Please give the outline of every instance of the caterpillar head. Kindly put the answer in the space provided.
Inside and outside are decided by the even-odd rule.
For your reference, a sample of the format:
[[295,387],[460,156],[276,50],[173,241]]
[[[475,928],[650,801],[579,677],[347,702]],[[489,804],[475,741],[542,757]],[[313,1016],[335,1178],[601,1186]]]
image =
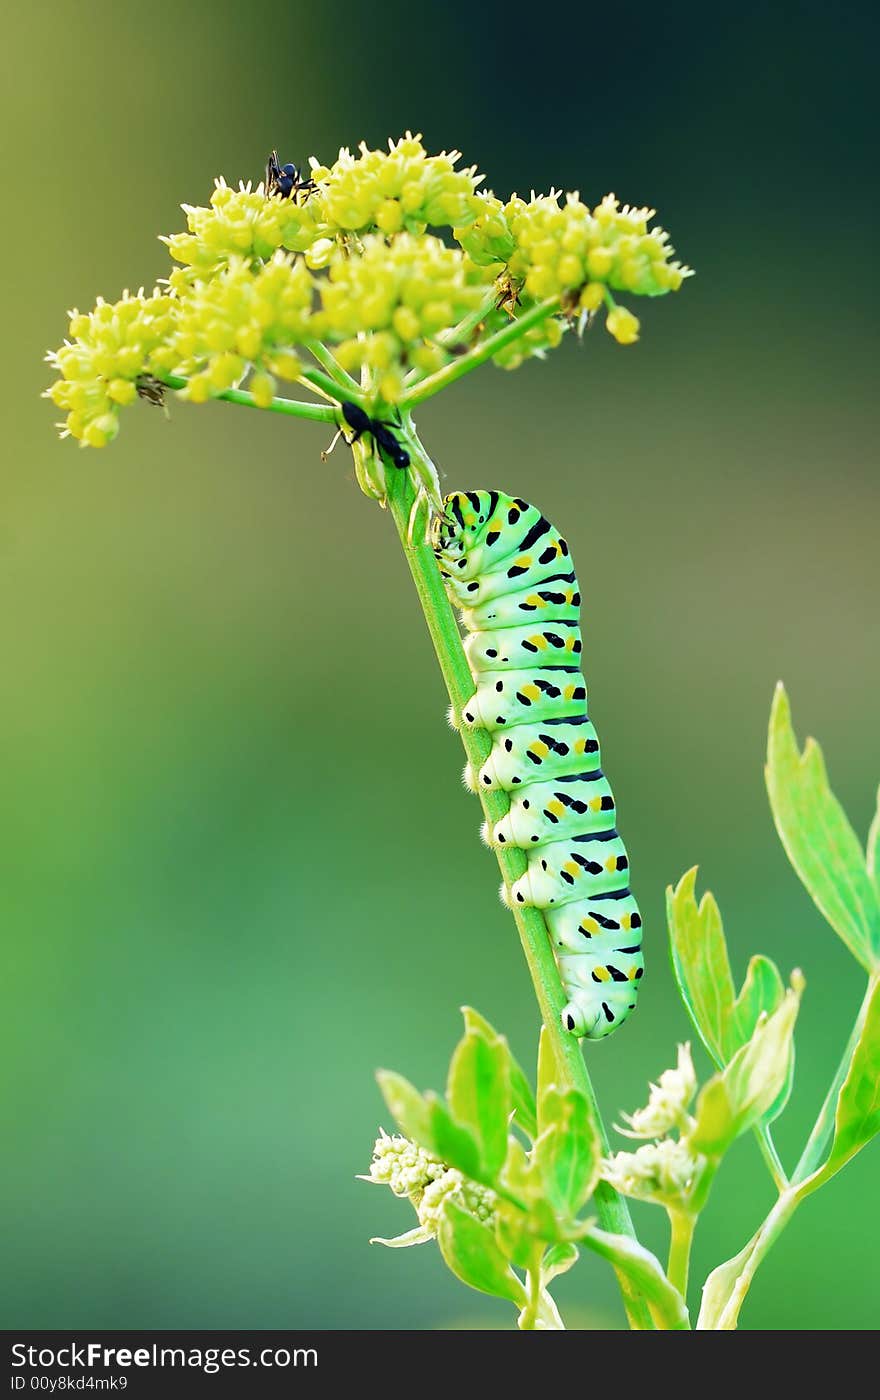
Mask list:
[[481,489],[477,491],[451,493],[444,498],[443,512],[433,518],[431,530],[431,545],[437,553],[452,554],[465,552],[487,522],[493,493]]
[[613,1031],[619,1022],[619,1018],[609,1006],[611,1020],[604,1009],[609,1003],[600,1004],[596,1001],[594,994],[587,994],[582,1001],[578,992],[564,1008],[561,1014],[563,1027],[579,1038],[594,1040],[602,1039]]

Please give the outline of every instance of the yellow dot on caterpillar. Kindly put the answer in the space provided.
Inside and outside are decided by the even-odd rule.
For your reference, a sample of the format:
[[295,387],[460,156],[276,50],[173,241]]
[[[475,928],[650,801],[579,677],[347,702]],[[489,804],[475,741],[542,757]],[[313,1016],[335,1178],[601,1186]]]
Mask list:
[[514,560],[513,567],[520,568],[527,568],[532,564],[531,556],[525,555],[521,555]]
[[627,974],[628,980],[633,981],[636,979],[636,975],[637,969],[634,964],[629,970]]
[[547,645],[547,641],[543,634],[535,634],[528,639],[533,646],[540,650],[546,649]]
[[576,862],[571,861],[563,865],[562,869],[571,876],[576,877],[580,874],[580,868]]
[[594,918],[586,918],[580,926],[580,932],[592,935],[598,933],[600,927]]
[[624,929],[629,930],[631,927],[631,915],[627,914],[622,917],[621,923]]
[[589,800],[589,806],[592,811],[597,812],[602,809],[602,799],[600,795]]
[[547,810],[550,814],[559,817],[563,817],[565,809],[563,805],[560,801],[553,799],[548,803]]
[[[540,691],[537,685],[529,683],[523,686],[520,693],[527,697],[529,700],[536,701],[540,698]],[[545,752],[546,754],[546,745]]]
[[617,869],[617,856],[608,859],[605,863],[606,870],[610,872]]
[[603,982],[608,981],[610,976],[607,968],[603,967],[596,967],[593,973],[594,977]]
[[574,749],[576,753],[582,754],[586,752],[586,747],[587,741],[582,739],[575,742]]
[[547,744],[540,740],[535,742],[527,751],[532,756],[540,759],[546,757],[549,750]]

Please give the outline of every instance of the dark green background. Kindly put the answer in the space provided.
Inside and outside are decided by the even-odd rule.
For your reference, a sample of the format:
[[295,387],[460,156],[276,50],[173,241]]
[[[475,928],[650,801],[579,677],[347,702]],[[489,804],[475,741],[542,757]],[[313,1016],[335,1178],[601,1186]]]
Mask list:
[[[788,684],[797,728],[822,740],[836,790],[864,834],[879,774],[877,589],[879,488],[874,451],[876,288],[876,23],[853,6],[582,7],[285,5],[64,3],[14,8],[5,19],[4,502],[0,521],[2,794],[0,911],[9,971],[3,983],[5,1322],[6,1326],[328,1326],[386,1328],[509,1324],[509,1308],[463,1291],[430,1248],[392,1255],[366,1241],[411,1225],[409,1207],[357,1180],[384,1112],[372,1075],[379,1064],[439,1086],[465,1001],[483,1010],[530,1060],[537,1032],[536,1009],[492,860],[477,840],[478,808],[459,786],[460,745],[444,724],[445,696],[389,519],[359,495],[344,452],[321,465],[324,429],[220,406],[127,411],[119,443],[101,454],[55,440],[40,356],[65,333],[64,309],[150,282],[167,268],[156,233],[181,227],[179,201],[206,203],[214,174],[256,178],[272,144],[288,159],[419,129],[433,148],[458,145],[500,193],[554,185],[654,204],[696,277],[679,295],[645,306],[641,345],[621,350],[600,330],[512,378],[489,368],[422,410],[418,422],[451,487],[498,486],[536,500],[570,538],[584,588],[586,673],[646,917],[649,972],[637,1017],[588,1056],[608,1121],[637,1105],[690,1029],[673,991],[665,950],[663,888],[696,861],[722,904],[738,977],[755,949],[807,972],[795,1096],[777,1135],[790,1163],[808,1130],[862,994],[862,975],[799,889],[774,836],[761,779],[766,721],[775,680]],[[868,1151],[799,1215],[761,1272],[743,1319],[754,1329],[876,1326],[878,1152]],[[697,1237],[695,1279],[740,1247],[770,1204],[767,1176],[749,1139],[731,1151]],[[557,1290],[573,1323],[621,1325],[611,1274],[588,1258]],[[638,1223],[654,1248],[664,1240],[660,1214],[643,1210]]]

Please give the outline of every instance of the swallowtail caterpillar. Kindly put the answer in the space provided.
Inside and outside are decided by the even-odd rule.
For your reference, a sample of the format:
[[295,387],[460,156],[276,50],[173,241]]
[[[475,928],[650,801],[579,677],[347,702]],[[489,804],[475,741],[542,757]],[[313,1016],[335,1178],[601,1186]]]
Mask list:
[[495,490],[450,494],[432,525],[432,544],[450,601],[461,610],[465,650],[476,689],[462,710],[461,723],[489,731],[493,748],[478,774],[464,770],[469,788],[501,788],[510,795],[510,811],[483,835],[491,846],[510,845],[524,850],[527,872],[502,894],[508,903],[534,906],[543,912],[567,996],[562,1023],[577,1036],[599,1040],[615,1029],[633,1009],[644,968],[639,908],[630,890],[628,855],[617,831],[614,797],[600,765],[599,741],[587,713],[587,691],[581,670],[580,593],[566,542],[535,506]]

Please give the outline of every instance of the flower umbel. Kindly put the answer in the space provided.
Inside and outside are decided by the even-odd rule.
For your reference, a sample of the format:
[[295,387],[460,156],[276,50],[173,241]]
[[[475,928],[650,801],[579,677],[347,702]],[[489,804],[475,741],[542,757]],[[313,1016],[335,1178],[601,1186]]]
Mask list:
[[[69,340],[49,357],[61,374],[46,394],[66,413],[62,431],[89,446],[104,446],[116,437],[119,406],[134,401],[145,376],[196,403],[223,396],[312,418],[316,404],[276,399],[276,378],[300,381],[337,408],[355,396],[378,422],[396,405],[402,414],[488,360],[508,370],[557,348],[567,330],[606,308],[608,332],[623,346],[637,342],[640,322],[613,293],[654,296],[678,289],[690,271],[675,260],[664,230],[650,226],[653,210],[622,206],[611,194],[591,209],[577,193],[502,199],[479,191],[476,167],[459,167],[459,152],[428,154],[419,136],[406,135],[383,150],[342,151],[330,166],[311,158],[311,181],[287,195],[247,182],[235,188],[218,178],[208,206],[183,205],[187,228],[163,238],[175,263],[161,289],[71,315]],[[436,504],[440,498],[433,468],[410,451],[411,467]],[[454,247],[427,230],[451,229]]]
[[452,1199],[481,1223],[492,1225],[494,1220],[496,1196],[491,1189],[468,1179],[460,1172],[433,1158],[409,1139],[399,1135],[389,1136],[382,1131],[374,1146],[370,1173],[360,1179],[390,1186],[395,1195],[408,1197],[418,1215],[419,1227],[391,1240],[376,1238],[373,1242],[396,1246],[425,1243],[436,1235],[445,1201]]

